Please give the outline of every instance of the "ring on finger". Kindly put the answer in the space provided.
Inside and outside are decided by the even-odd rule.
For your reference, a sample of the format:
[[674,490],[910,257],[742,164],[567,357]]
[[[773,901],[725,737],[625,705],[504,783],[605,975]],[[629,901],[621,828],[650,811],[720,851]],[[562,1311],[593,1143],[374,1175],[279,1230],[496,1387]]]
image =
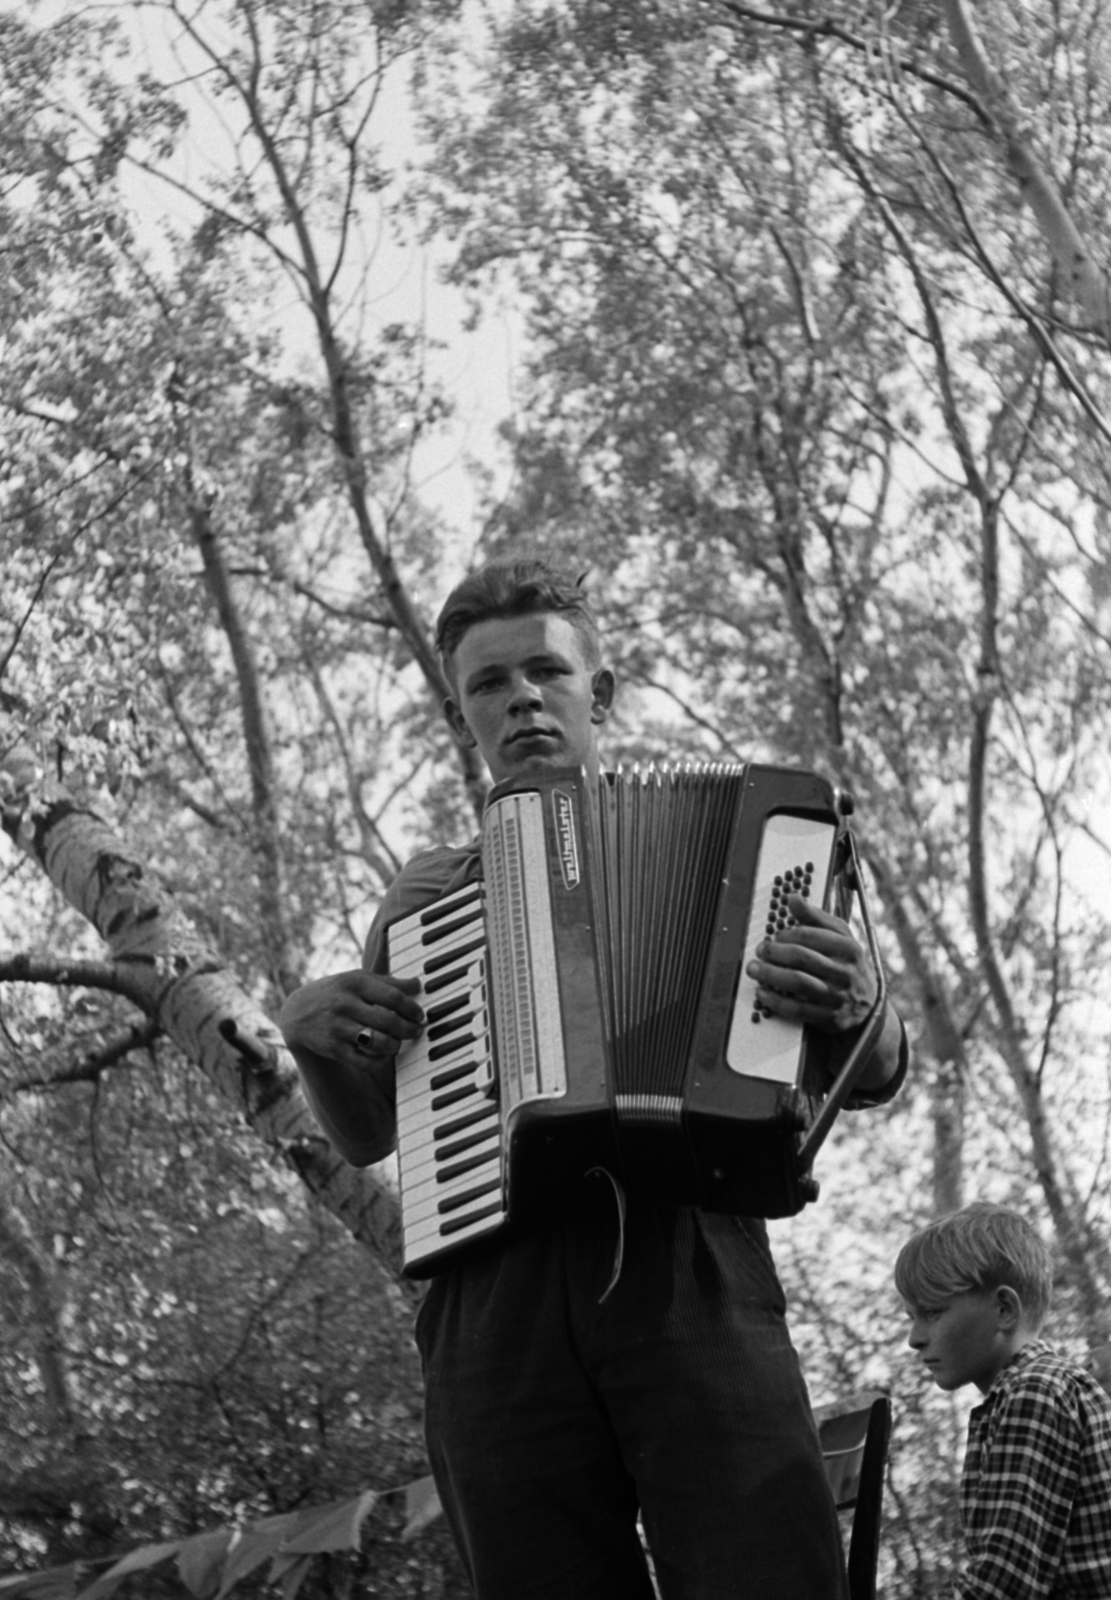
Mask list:
[[372,1029],[364,1027],[357,1034],[354,1041],[355,1048],[363,1053],[371,1054],[375,1053],[374,1038],[374,1033]]

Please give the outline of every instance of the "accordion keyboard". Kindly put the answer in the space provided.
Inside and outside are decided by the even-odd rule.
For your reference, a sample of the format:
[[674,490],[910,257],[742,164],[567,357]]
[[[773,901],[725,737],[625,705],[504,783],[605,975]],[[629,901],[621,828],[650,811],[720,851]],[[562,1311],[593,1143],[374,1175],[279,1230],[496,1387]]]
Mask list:
[[482,885],[475,883],[390,926],[389,961],[392,976],[419,978],[426,1021],[422,1036],[399,1057],[397,1085],[398,1138],[404,1248],[407,1267],[419,1266],[445,1249],[493,1231],[505,1220],[503,1146],[495,1076],[487,979]]

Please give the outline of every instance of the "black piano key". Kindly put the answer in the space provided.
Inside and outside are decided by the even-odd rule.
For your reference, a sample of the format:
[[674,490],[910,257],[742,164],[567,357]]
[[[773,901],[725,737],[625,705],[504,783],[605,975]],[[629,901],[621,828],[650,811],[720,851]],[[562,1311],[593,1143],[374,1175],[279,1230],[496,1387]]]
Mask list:
[[479,919],[480,915],[478,907],[452,922],[436,924],[422,935],[421,944],[426,947],[432,945],[464,928],[471,926]]
[[477,901],[480,893],[480,884],[476,882],[470,888],[470,892],[459,891],[459,897],[451,897],[449,903],[439,902],[433,904],[420,914],[420,922],[422,926],[430,925],[446,916],[456,913],[464,906]]
[[[493,1127],[485,1127],[461,1138],[457,1138],[434,1149],[434,1157],[436,1161],[448,1160],[472,1148],[489,1140],[496,1129],[496,1123]],[[473,1122],[475,1118],[465,1119]]]
[[472,1032],[453,1037],[431,1046],[427,1052],[427,1059],[431,1062],[440,1060],[466,1046],[476,1043],[476,1035]]
[[452,1083],[467,1077],[473,1077],[477,1069],[477,1064],[471,1060],[438,1072],[430,1078],[428,1086],[433,1092],[449,1087]]
[[449,1020],[425,1027],[425,1038],[431,1042],[443,1038],[455,1030],[466,1026],[473,1021],[476,1012],[472,1009],[459,1016],[454,1016]]
[[449,1138],[481,1122],[488,1121],[497,1116],[497,1105],[485,1097],[479,1106],[442,1124],[433,1131],[434,1142]]
[[473,994],[467,990],[454,997],[440,1002],[426,1008],[425,1015],[426,1025],[435,1025],[444,1018],[462,1007],[466,1007],[472,1003],[474,998]]
[[478,1091],[472,1082],[462,1087],[433,1096],[430,1103],[430,1111],[435,1112],[475,1095]]
[[425,996],[429,995],[449,986],[464,977],[468,970],[468,965],[462,965],[450,971],[440,974],[429,981],[426,975],[422,985]]
[[438,1203],[437,1211],[446,1216],[464,1206],[489,1194],[501,1191],[500,1176],[485,1183],[473,1187],[460,1194],[447,1197]]
[[[439,974],[449,965],[460,962],[467,956],[484,949],[486,942],[484,937],[480,937],[459,948],[433,957],[424,965],[423,970],[426,975]],[[453,976],[460,976],[466,970],[464,965]],[[430,993],[432,986],[426,982],[425,987]]]
[[439,1233],[441,1237],[447,1237],[489,1217],[503,1215],[503,1206],[499,1200],[467,1215],[457,1218],[449,1218],[440,1224]]
[[496,1147],[482,1153],[456,1162],[436,1171],[436,1182],[447,1183],[469,1171],[473,1171],[498,1161],[500,1152]]

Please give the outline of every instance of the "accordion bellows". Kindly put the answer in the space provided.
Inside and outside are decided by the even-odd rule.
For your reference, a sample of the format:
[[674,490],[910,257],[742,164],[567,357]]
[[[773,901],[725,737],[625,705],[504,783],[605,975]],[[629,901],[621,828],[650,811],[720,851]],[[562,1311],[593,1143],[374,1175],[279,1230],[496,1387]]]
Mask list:
[[637,1200],[764,1216],[793,1215],[816,1190],[798,1150],[833,1073],[830,1040],[764,1012],[745,969],[759,941],[788,927],[792,892],[828,904],[841,869],[849,803],[813,772],[772,766],[717,764],[623,769],[594,789],[579,768],[548,772],[503,783],[491,793],[482,828],[482,879],[395,922],[388,931],[391,972],[420,978],[426,1029],[398,1054],[398,1136],[405,1265],[410,1276],[429,1275],[481,1240],[574,1208],[590,1173],[604,1168]]

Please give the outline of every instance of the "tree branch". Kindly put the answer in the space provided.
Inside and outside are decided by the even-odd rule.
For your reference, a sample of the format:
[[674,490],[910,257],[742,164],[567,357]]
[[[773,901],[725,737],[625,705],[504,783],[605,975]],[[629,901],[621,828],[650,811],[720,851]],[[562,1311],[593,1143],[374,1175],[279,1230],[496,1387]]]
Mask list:
[[[817,38],[829,38],[848,45],[852,49],[869,57],[875,57],[883,47],[851,32],[830,18],[814,21],[760,11],[732,0],[719,0],[723,7],[738,19],[801,34],[807,43]],[[923,66],[908,56],[893,57],[893,65],[908,77],[914,77],[960,102],[970,109],[984,128],[989,131],[993,125],[990,115],[979,99],[961,84]]]
[[65,1088],[74,1083],[97,1081],[105,1070],[119,1064],[136,1050],[149,1049],[162,1035],[162,1031],[155,1022],[147,1021],[134,1025],[121,1034],[103,1044],[99,1050],[88,1052],[77,1061],[68,1063],[46,1076],[16,1078],[5,1084],[4,1093],[9,1096],[30,1091],[39,1092]]
[[1003,141],[1008,167],[1040,227],[1052,255],[1072,293],[1106,344],[1111,344],[1111,282],[1098,265],[1067,208],[1054,180],[1037,156],[1028,130],[1022,128],[1022,119],[998,73],[990,65],[967,0],[944,0],[950,33],[959,59],[988,113],[992,129]]
[[180,399],[172,400],[175,427],[184,448],[184,479],[189,525],[201,557],[206,582],[230,650],[235,671],[252,798],[251,852],[258,869],[258,902],[264,947],[270,969],[268,977],[280,999],[291,992],[303,978],[296,964],[286,922],[282,859],[279,844],[279,821],[270,737],[254,650],[243,626],[209,505],[197,489],[187,434],[186,419]]
[[24,952],[0,956],[0,982],[43,984],[59,987],[77,987],[94,989],[117,994],[137,1005],[142,1004],[145,987],[135,974],[114,963],[35,956]]

